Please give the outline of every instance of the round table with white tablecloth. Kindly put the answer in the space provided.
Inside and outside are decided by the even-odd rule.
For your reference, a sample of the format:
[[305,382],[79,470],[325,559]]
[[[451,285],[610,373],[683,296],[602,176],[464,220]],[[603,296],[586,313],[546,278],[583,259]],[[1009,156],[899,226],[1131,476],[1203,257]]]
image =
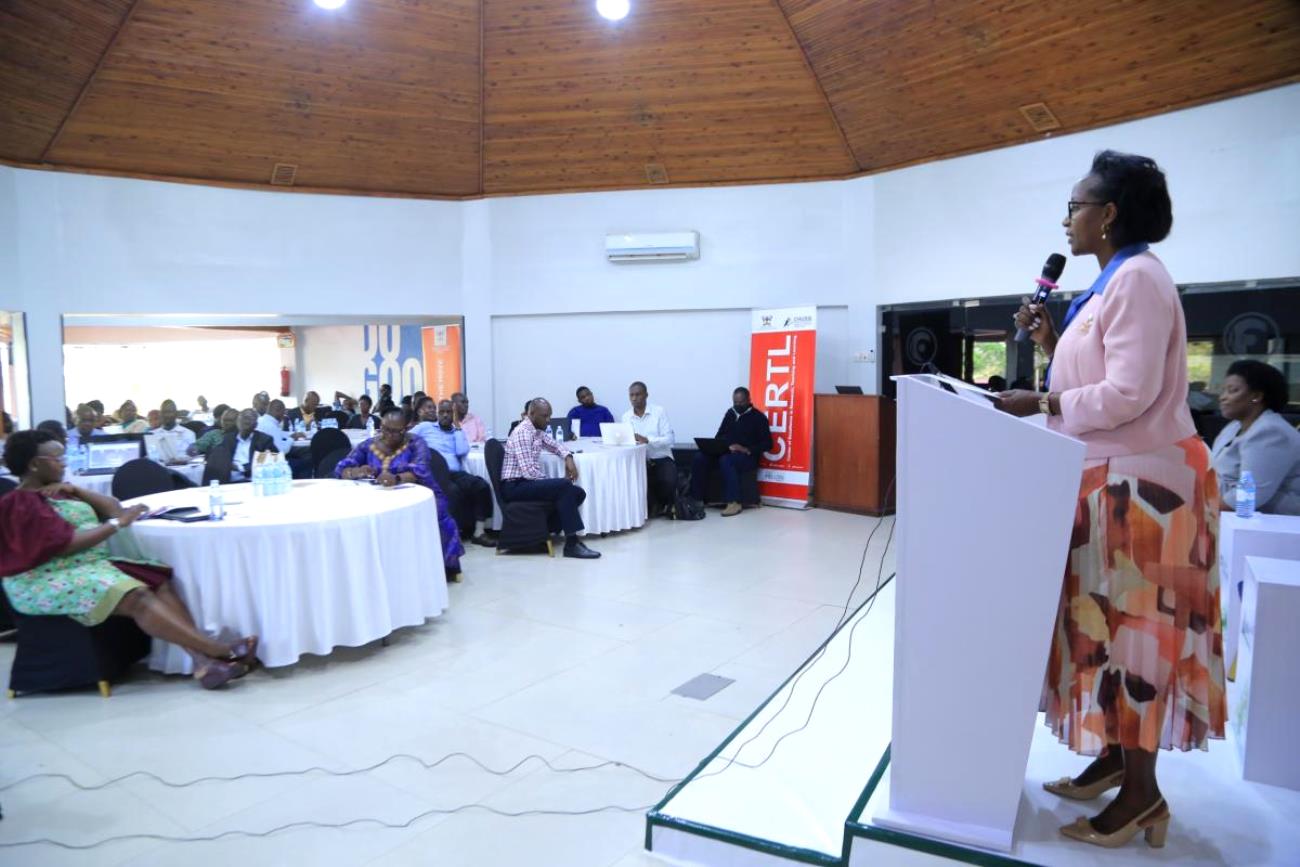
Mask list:
[[[648,517],[646,463],[646,445],[606,446],[599,440],[586,438],[564,443],[574,454],[579,476],[576,483],[586,491],[586,499],[579,509],[587,533],[605,533],[637,528],[645,524]],[[475,444],[464,460],[464,470],[490,482],[482,444]],[[542,452],[542,468],[549,478],[564,478],[564,462],[554,454]],[[492,527],[499,530],[501,526],[501,511],[494,492],[494,511]]]
[[[112,486],[113,474],[78,475],[67,473],[65,477],[65,481],[84,489],[104,495],[112,496]],[[172,471],[192,482],[197,486],[201,485],[206,464],[201,458],[185,464],[167,466],[168,470]]]
[[[327,654],[337,646],[359,646],[442,613],[449,606],[434,497],[429,489],[411,484],[390,488],[333,480],[299,480],[286,495],[258,498],[250,485],[222,486],[228,515],[224,521],[185,523],[163,520],[143,520],[111,540],[114,554],[153,558],[174,568],[173,584],[201,629],[213,633],[222,628],[260,636],[258,658],[268,667],[291,665],[304,654]],[[190,658],[177,646],[156,640],[148,663],[153,669],[170,673],[191,673]],[[152,506],[193,506],[208,511],[208,489],[189,489],[131,500]]]

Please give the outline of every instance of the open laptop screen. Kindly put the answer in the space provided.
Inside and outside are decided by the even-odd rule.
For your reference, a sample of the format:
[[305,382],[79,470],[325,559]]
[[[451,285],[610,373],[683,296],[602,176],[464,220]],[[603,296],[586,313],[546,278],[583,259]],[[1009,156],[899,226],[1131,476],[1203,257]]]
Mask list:
[[115,469],[127,462],[142,456],[143,448],[143,437],[139,435],[109,435],[92,438],[87,442],[89,460],[87,466],[89,470]]

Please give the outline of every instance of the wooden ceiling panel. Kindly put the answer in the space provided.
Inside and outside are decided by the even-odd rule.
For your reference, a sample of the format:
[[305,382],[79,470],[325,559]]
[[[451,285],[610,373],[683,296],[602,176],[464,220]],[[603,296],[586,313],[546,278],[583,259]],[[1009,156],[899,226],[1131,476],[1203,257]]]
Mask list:
[[513,192],[647,185],[646,164],[662,163],[672,184],[696,184],[782,178],[844,176],[857,168],[799,45],[774,0],[635,0],[630,17],[614,25],[598,17],[590,0],[490,0],[485,5],[484,191]]
[[1061,122],[1057,135],[1207,101],[1300,78],[1300,4],[1290,0],[1146,0],[1142,2],[1079,3],[1074,0],[938,0],[928,3],[905,3],[894,0],[779,0],[826,92],[860,166],[871,171],[1041,138],[1018,112],[1020,106],[1044,101]]
[[[297,188],[347,192],[452,197],[556,191],[837,178],[1079,131],[1300,80],[1300,2],[1289,0],[925,0],[631,0],[631,15],[615,24],[598,17],[594,0],[351,0],[338,12],[321,11],[309,0],[0,0],[0,159],[16,164],[267,187],[275,164],[295,165]],[[1061,124],[1049,134],[1033,130],[1018,108],[1044,102]]]
[[127,12],[131,0],[109,0],[90,4],[82,0],[0,0],[0,157],[23,161],[38,161],[73,106]]
[[418,194],[474,194],[480,187],[479,135],[480,131],[479,4],[476,0],[365,0],[328,14],[305,0],[140,0],[140,5],[50,155],[52,162],[158,175],[266,183],[276,162],[297,164],[297,186]]

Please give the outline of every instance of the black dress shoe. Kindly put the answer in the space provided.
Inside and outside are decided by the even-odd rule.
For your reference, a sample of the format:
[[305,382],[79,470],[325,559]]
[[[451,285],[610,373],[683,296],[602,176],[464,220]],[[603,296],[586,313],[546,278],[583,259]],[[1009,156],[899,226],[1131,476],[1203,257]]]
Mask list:
[[493,548],[497,547],[497,541],[484,535],[480,535],[470,539],[473,543],[484,547]]
[[563,556],[567,558],[590,559],[597,559],[601,557],[601,554],[588,548],[583,541],[576,537],[566,542],[564,549]]

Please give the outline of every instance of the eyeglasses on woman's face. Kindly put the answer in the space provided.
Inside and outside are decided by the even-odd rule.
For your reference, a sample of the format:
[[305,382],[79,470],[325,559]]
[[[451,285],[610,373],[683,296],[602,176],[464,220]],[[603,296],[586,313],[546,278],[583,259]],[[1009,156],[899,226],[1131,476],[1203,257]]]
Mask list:
[[1086,206],[1100,206],[1105,204],[1104,202],[1086,201],[1071,200],[1067,202],[1067,220],[1071,220],[1080,209]]

